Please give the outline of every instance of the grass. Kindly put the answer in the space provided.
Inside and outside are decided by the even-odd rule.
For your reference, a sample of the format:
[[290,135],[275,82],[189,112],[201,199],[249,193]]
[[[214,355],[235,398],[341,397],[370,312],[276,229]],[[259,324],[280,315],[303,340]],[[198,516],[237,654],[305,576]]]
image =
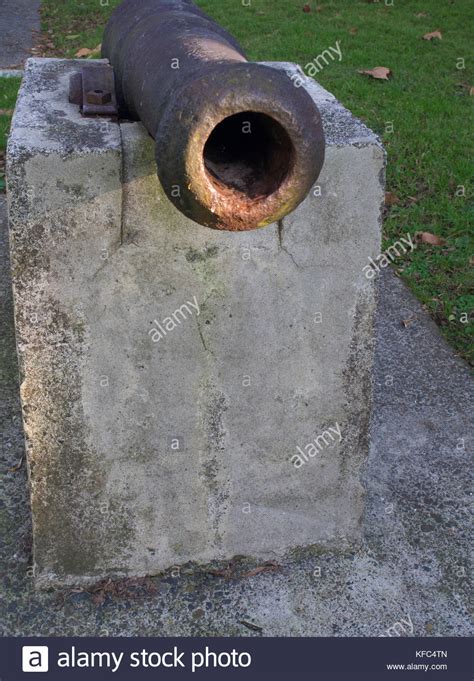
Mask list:
[[[472,214],[472,176],[469,165],[469,118],[473,101],[468,89],[473,85],[471,31],[474,8],[471,0],[393,0],[393,7],[384,0],[332,0],[309,3],[312,11],[304,13],[302,0],[252,0],[249,7],[238,0],[200,0],[198,4],[237,37],[252,60],[296,61],[303,67],[324,50],[339,41],[343,59],[329,62],[316,79],[382,137],[388,153],[387,189],[395,194],[399,203],[387,208],[384,226],[384,248],[407,233],[430,232],[444,239],[444,245],[436,246],[420,243],[412,253],[396,260],[396,270],[431,314],[448,340],[462,356],[473,361],[472,346],[474,298],[470,270],[473,241],[469,231],[469,221]],[[45,56],[72,56],[82,47],[94,48],[101,40],[102,29],[117,0],[93,0],[43,0],[41,53]],[[359,74],[357,70],[385,66],[391,69],[393,76],[389,81],[378,81]],[[424,33],[441,30],[442,40],[427,41],[421,39]]]
[[5,186],[4,167],[4,160],[7,137],[10,126],[11,116],[15,104],[18,91],[21,81],[19,78],[0,78],[0,191],[4,190]]

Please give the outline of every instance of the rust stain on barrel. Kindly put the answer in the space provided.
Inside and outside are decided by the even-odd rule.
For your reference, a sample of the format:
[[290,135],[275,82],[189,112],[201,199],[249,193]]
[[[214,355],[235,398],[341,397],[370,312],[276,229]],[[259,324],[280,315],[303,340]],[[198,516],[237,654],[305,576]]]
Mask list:
[[103,56],[108,58],[115,69],[118,99],[122,115],[140,120],[155,140],[158,176],[167,195],[174,205],[189,218],[210,228],[242,231],[258,228],[277,221],[293,210],[305,198],[318,177],[323,164],[325,145],[320,114],[313,100],[303,88],[298,88],[283,71],[248,61],[241,47],[233,37],[188,0],[125,0],[114,12],[106,29],[103,42]]

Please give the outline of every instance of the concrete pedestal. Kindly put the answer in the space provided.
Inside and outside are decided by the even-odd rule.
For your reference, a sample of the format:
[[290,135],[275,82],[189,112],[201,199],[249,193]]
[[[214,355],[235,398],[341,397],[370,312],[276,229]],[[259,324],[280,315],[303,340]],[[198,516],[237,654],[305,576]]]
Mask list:
[[[167,200],[157,180],[153,143],[140,124],[83,118],[67,98],[69,75],[83,63],[71,60],[29,59],[14,118],[8,151],[8,190],[17,341],[33,515],[35,574],[38,586],[86,583],[107,576],[147,575],[188,561],[205,562],[241,554],[273,560],[291,548],[312,544],[343,547],[359,539],[364,493],[360,478],[368,449],[375,294],[363,268],[380,253],[384,152],[377,137],[312,80],[302,81],[321,109],[328,146],[326,160],[318,185],[302,205],[279,224],[247,233],[216,232],[187,220]],[[296,66],[274,64],[295,77]]]

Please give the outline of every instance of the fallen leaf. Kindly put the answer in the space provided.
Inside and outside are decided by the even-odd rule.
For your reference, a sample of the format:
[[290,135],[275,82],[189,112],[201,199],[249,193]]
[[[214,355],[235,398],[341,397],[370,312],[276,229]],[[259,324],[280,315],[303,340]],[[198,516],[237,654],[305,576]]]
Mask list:
[[427,15],[427,13],[425,12],[420,12],[415,15],[418,18],[426,17]]
[[445,242],[445,240],[438,236],[429,232],[417,232],[415,235],[416,240],[421,243],[425,243],[430,245],[439,246],[443,245]]
[[88,48],[82,48],[78,50],[75,55],[76,57],[80,58],[88,56],[92,53],[92,50]]
[[231,561],[227,566],[221,569],[214,569],[208,570],[208,573],[219,577],[223,577],[228,580],[234,576],[234,565]]
[[145,598],[155,594],[157,590],[156,587],[150,578],[127,578],[120,580],[103,580],[85,590],[85,592],[90,594],[91,599],[94,604],[100,606],[106,601],[107,597],[133,599]]
[[403,319],[402,322],[405,328],[408,328],[410,324],[417,320],[418,319],[417,315],[412,315],[412,316],[406,319]]
[[97,606],[103,605],[103,604],[106,600],[106,595],[104,591],[99,591],[101,592],[94,593],[91,597],[92,602]]
[[12,467],[7,469],[9,473],[10,472],[16,472],[20,470],[22,466],[24,457],[22,456],[20,460],[16,465]]
[[208,574],[214,575],[215,576],[229,578],[230,574],[228,570],[226,569],[217,570],[211,569],[212,570],[208,570]]
[[256,575],[266,571],[266,569],[262,566],[260,566],[246,573],[242,573],[242,578],[248,578]]
[[353,35],[357,34],[358,32],[358,28],[354,27],[352,27],[349,29],[349,33]]
[[396,205],[400,204],[400,200],[393,192],[387,191],[389,192],[385,192],[385,206],[389,206]]
[[102,46],[101,42],[100,44],[96,46],[96,47],[92,49],[91,54],[92,55],[100,54],[101,52]]
[[470,88],[469,91],[469,95],[472,96],[474,95],[474,86]]
[[427,624],[426,622],[426,630],[430,635],[433,630],[434,626],[432,623],[428,622]]
[[252,631],[261,632],[263,631],[263,628],[252,623],[248,622],[244,620],[240,620],[239,623],[243,625]]
[[67,35],[66,38],[68,40],[74,40],[80,37],[80,35],[79,34],[76,34],[72,35]]
[[85,589],[78,587],[80,588],[73,588],[66,591],[61,592],[57,592],[56,596],[58,604],[62,606],[64,606],[67,600],[73,595],[77,593],[85,593]]
[[251,577],[264,572],[272,572],[276,571],[280,569],[280,567],[277,563],[268,561],[263,565],[256,568],[246,573],[242,574],[242,578],[246,578]]
[[0,115],[11,116],[13,113],[13,109],[0,109]]
[[311,12],[311,8],[309,4],[305,4],[303,7],[303,12],[307,13]]
[[442,40],[442,35],[440,31],[435,31],[433,32],[427,33],[423,35],[423,39],[426,40],[430,41],[436,39]]
[[392,74],[391,70],[385,67],[378,66],[370,70],[359,70],[358,73],[370,76],[376,79],[388,80]]

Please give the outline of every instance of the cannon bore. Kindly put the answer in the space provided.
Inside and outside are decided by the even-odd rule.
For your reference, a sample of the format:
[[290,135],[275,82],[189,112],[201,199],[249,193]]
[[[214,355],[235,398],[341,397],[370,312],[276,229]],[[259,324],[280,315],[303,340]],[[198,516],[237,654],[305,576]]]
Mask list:
[[188,0],[124,0],[112,15],[105,31],[102,52],[114,67],[118,102],[122,115],[140,121],[155,140],[158,176],[166,194],[176,207],[192,220],[212,228],[242,231],[262,227],[277,221],[296,208],[306,196],[319,175],[324,161],[324,137],[320,114],[311,97],[281,70],[248,61],[235,39]]

